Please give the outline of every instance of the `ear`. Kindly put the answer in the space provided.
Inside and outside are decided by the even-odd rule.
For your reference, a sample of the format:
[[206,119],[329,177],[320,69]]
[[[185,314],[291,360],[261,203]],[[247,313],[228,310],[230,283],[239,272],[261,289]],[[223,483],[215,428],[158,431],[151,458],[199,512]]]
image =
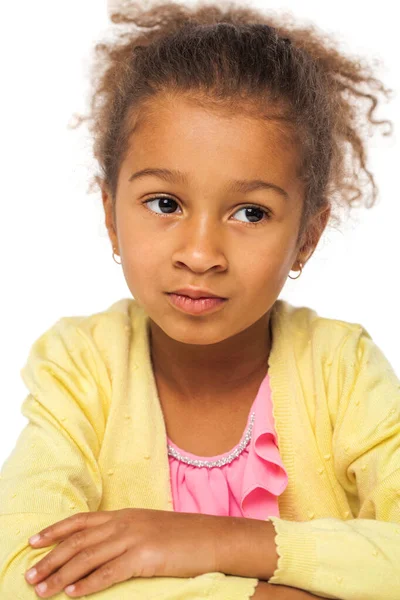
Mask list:
[[331,205],[325,205],[320,211],[313,216],[304,234],[300,245],[301,247],[297,256],[296,262],[301,262],[303,266],[311,257],[315,250],[328,222],[331,212]]
[[112,198],[107,186],[104,182],[101,186],[101,191],[103,206],[105,214],[105,223],[112,246],[113,250],[119,254],[119,249],[118,240],[116,232],[116,226],[114,220]]

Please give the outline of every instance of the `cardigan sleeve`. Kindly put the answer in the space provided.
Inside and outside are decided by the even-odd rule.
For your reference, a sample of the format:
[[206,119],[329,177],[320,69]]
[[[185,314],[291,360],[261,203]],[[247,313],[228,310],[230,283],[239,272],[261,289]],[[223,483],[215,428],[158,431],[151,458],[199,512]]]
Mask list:
[[[0,599],[5,600],[38,600],[34,587],[26,582],[25,571],[50,552],[57,544],[41,549],[31,548],[28,538],[46,527],[79,512],[98,510],[102,495],[102,475],[99,467],[98,458],[105,429],[109,407],[110,390],[99,388],[98,380],[107,381],[107,372],[99,379],[99,370],[106,367],[96,354],[96,347],[85,331],[77,326],[74,317],[66,317],[57,322],[33,344],[26,364],[20,373],[29,391],[22,405],[22,413],[28,420],[13,449],[3,464],[0,479]],[[207,573],[193,578],[154,577],[130,579],[93,594],[93,600],[132,600],[136,599],[179,600],[193,600],[205,596],[220,599],[246,600],[254,594],[258,580],[215,573]],[[62,592],[52,597],[56,600],[71,598]]]
[[362,326],[349,334],[343,346],[336,386],[340,390],[334,426],[332,449],[335,473],[349,500],[355,518],[348,520],[325,518],[302,522],[293,522],[271,516],[276,532],[276,542],[279,559],[278,566],[269,582],[301,588],[322,597],[346,600],[399,600],[400,596],[400,382],[389,362]]

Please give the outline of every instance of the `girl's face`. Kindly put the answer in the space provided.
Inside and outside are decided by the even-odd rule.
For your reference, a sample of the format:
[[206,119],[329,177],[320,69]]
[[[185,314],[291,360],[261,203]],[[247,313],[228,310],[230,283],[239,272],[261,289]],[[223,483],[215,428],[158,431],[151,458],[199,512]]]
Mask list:
[[[292,268],[297,269],[298,249],[295,245],[299,229],[303,198],[301,184],[296,178],[298,159],[296,149],[289,144],[276,121],[264,122],[240,114],[227,116],[198,106],[183,99],[170,101],[164,99],[152,101],[152,109],[131,137],[128,154],[121,166],[116,199],[116,236],[112,224],[110,197],[103,191],[107,229],[120,257],[127,284],[133,296],[157,325],[170,337],[183,343],[203,345],[218,343],[248,328],[272,308]],[[195,316],[181,312],[171,304],[167,293],[188,285],[206,288],[228,300],[215,312]],[[172,172],[164,177],[155,174],[129,179],[143,169],[161,169]],[[234,181],[248,182],[248,189],[231,188]],[[249,184],[254,180],[262,180],[267,183],[263,187]]]

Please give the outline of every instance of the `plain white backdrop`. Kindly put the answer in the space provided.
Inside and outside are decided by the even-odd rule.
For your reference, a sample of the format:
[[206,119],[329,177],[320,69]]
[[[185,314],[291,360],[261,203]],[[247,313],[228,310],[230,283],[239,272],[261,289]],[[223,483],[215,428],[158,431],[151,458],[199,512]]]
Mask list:
[[[19,411],[27,391],[19,375],[33,342],[62,316],[88,315],[105,309],[118,299],[131,297],[121,269],[112,259],[112,249],[106,231],[100,194],[88,194],[88,182],[95,166],[91,154],[91,143],[85,124],[76,130],[67,129],[74,113],[87,114],[89,98],[89,69],[93,45],[109,32],[107,0],[70,0],[66,3],[57,3],[51,0],[21,1],[2,6],[0,24],[2,165],[1,258],[2,272],[1,315],[2,335],[0,339],[2,391],[0,429],[0,466],[10,453],[27,421]],[[383,351],[400,377],[399,325],[398,316],[399,298],[400,216],[398,128],[400,124],[400,72],[398,58],[399,36],[394,4],[389,0],[370,5],[360,0],[323,3],[312,0],[278,2],[255,0],[248,5],[278,12],[290,12],[302,23],[314,23],[322,30],[335,35],[345,52],[381,61],[375,73],[395,94],[389,103],[383,102],[377,117],[392,119],[395,133],[389,138],[378,133],[370,139],[369,164],[381,192],[375,208],[357,210],[339,232],[327,229],[313,256],[298,280],[288,280],[279,296],[297,306],[309,306],[323,316],[362,324]]]

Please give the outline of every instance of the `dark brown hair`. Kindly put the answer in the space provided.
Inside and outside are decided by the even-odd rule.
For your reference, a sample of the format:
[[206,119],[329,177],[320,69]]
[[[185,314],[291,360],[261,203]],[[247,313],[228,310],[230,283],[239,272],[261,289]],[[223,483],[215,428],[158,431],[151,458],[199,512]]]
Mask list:
[[[176,2],[153,3],[150,8],[141,8],[139,3],[124,0],[119,11],[111,12],[110,16],[118,31],[114,40],[97,43],[91,72],[93,92],[91,100],[91,114],[79,118],[73,129],[87,119],[94,142],[94,156],[100,168],[89,188],[107,186],[112,198],[115,218],[115,200],[120,167],[126,155],[129,139],[141,118],[151,108],[150,101],[156,95],[184,95],[201,105],[227,111],[247,111],[257,118],[277,120],[299,146],[301,161],[299,176],[305,185],[303,214],[299,232],[299,239],[310,219],[327,207],[331,207],[331,221],[341,222],[334,209],[360,207],[359,199],[364,197],[366,208],[374,206],[377,195],[376,181],[366,165],[366,136],[371,136],[376,124],[390,125],[383,135],[391,135],[393,128],[391,122],[374,120],[379,92],[388,98],[391,93],[373,74],[372,66],[361,58],[349,58],[339,51],[334,40],[316,30],[315,26],[296,26],[291,15],[266,15],[254,9],[228,2],[213,5],[200,3],[190,8]],[[364,184],[370,187],[370,201],[364,191]]]

